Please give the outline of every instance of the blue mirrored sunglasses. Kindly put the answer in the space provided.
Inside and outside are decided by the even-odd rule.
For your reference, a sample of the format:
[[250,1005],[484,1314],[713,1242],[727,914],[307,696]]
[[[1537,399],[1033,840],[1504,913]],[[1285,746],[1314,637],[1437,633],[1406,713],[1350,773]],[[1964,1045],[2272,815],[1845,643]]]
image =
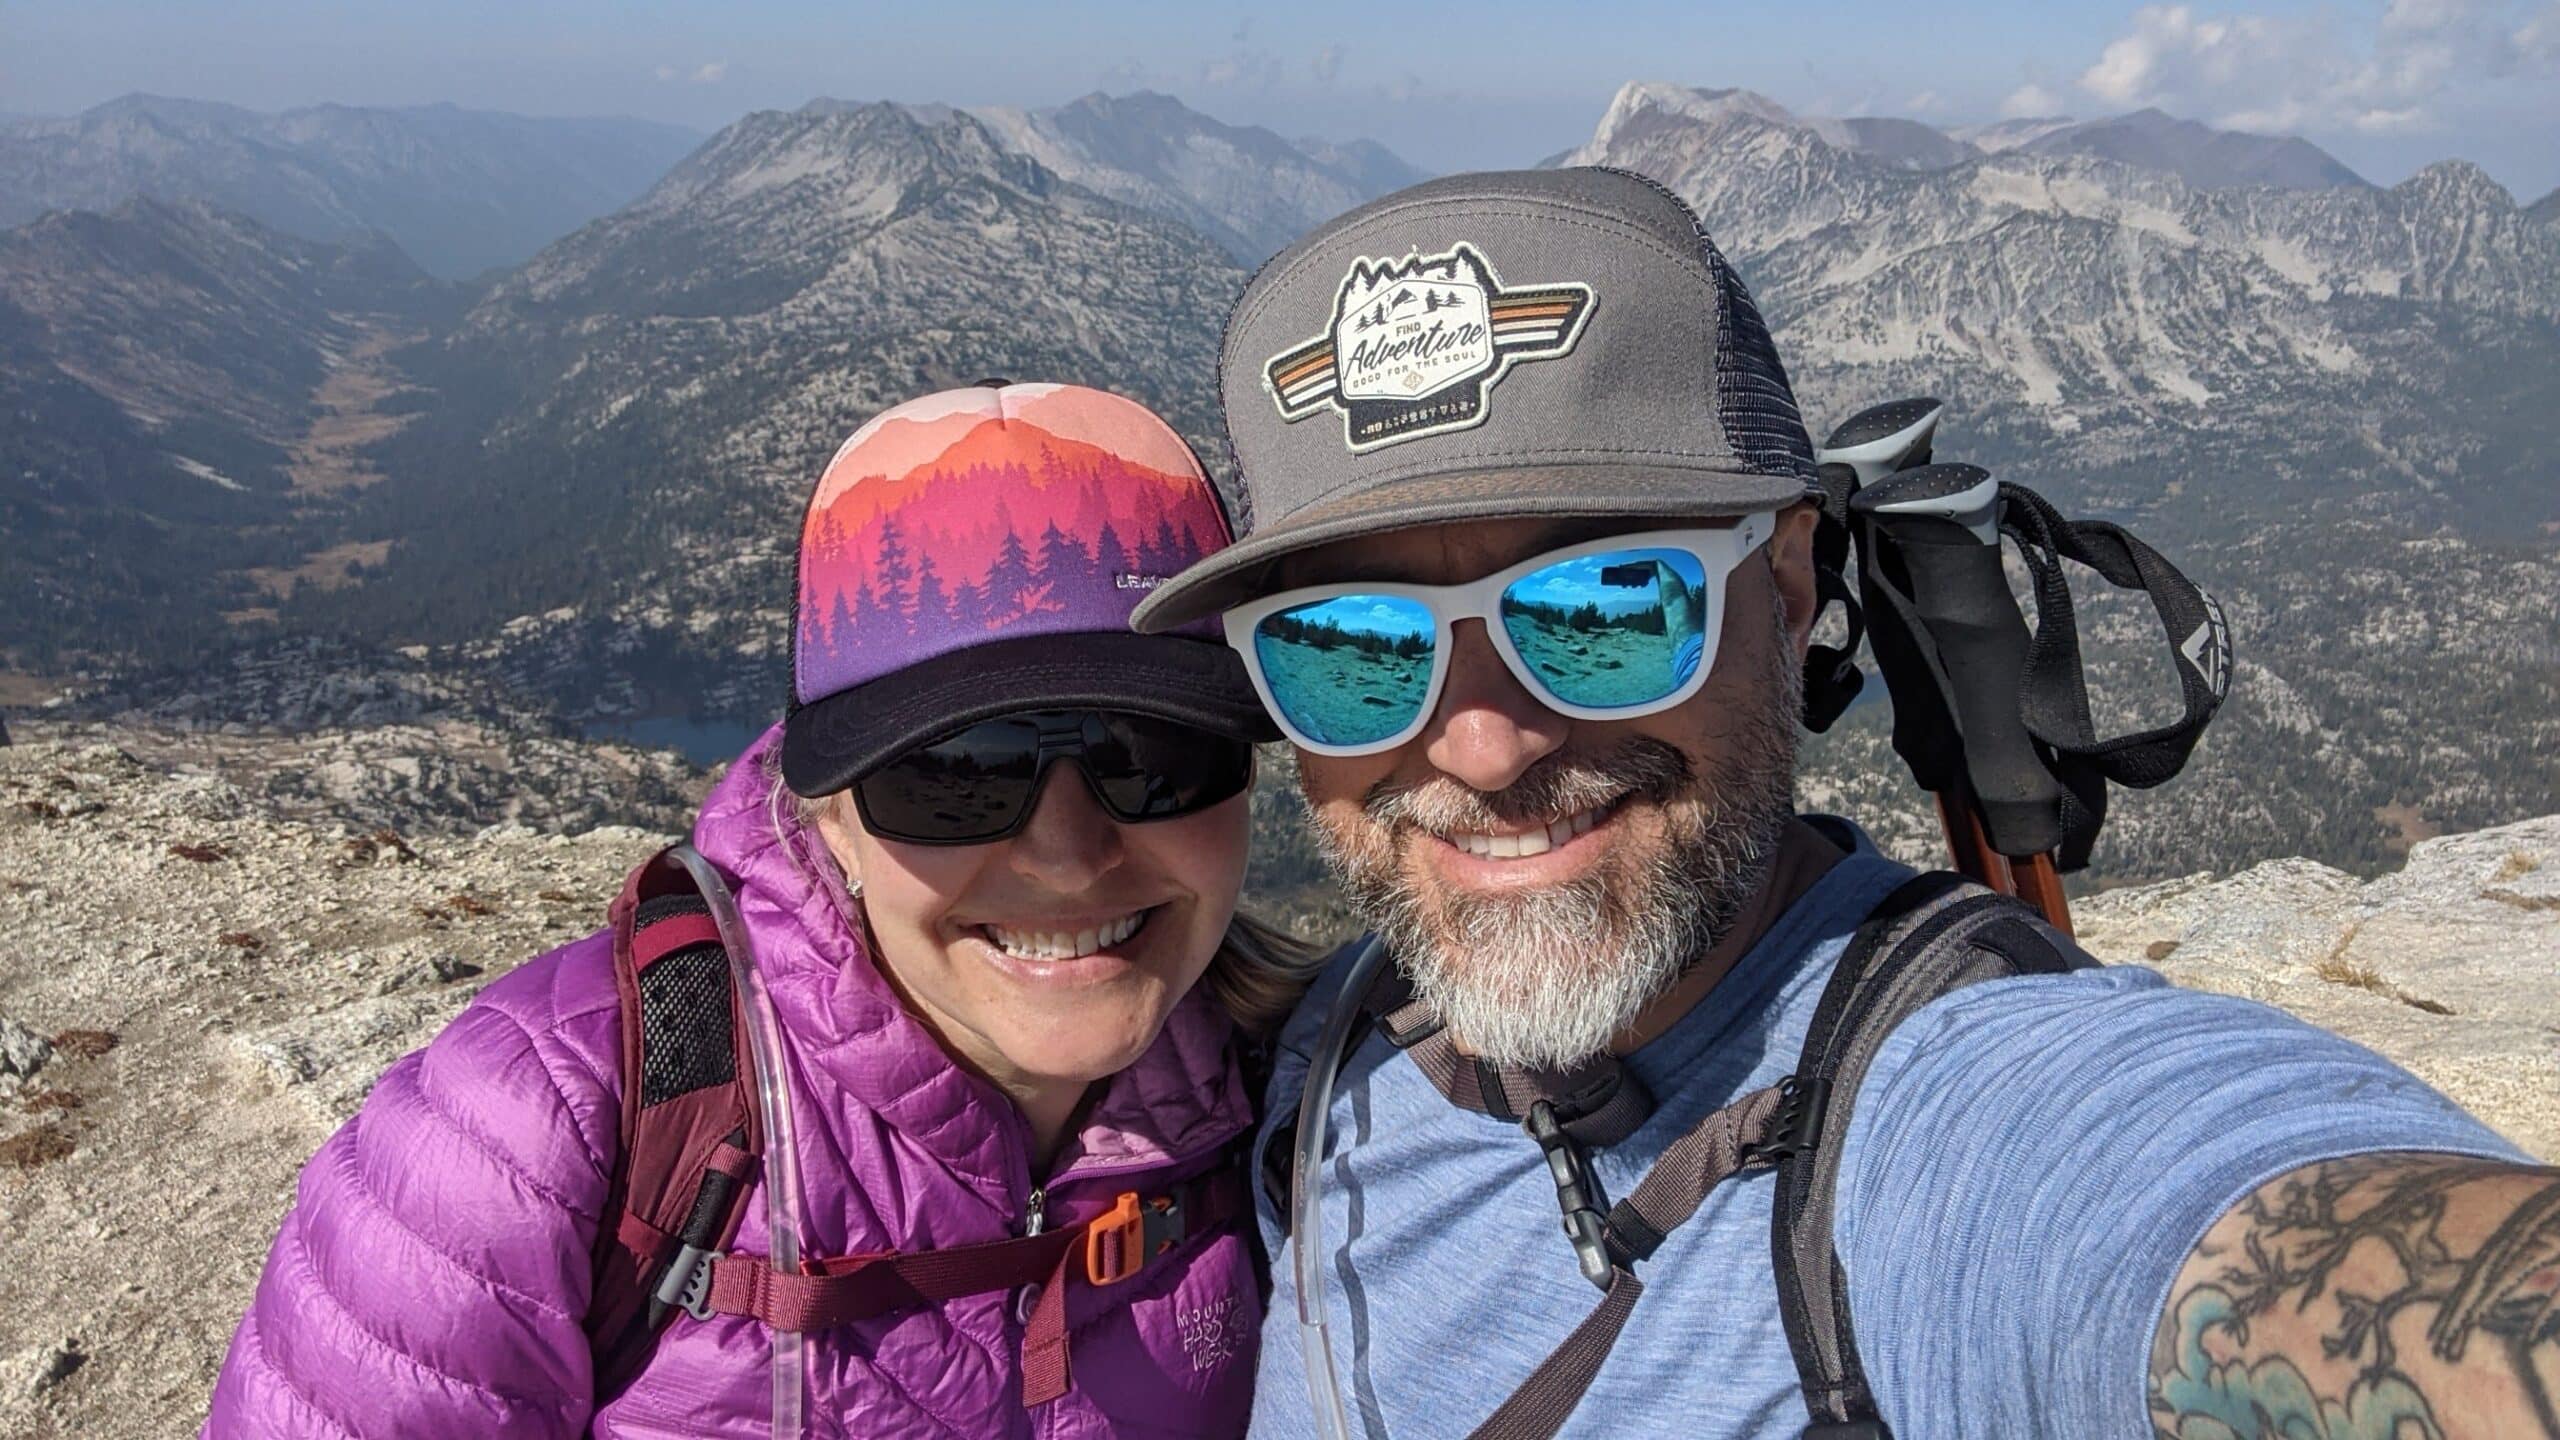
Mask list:
[[1441,695],[1455,621],[1480,619],[1505,665],[1544,705],[1579,719],[1627,719],[1671,708],[1698,692],[1714,663],[1727,577],[1774,533],[1774,513],[1760,511],[1724,528],[1654,531],[1606,538],[1549,551],[1472,582],[1443,586],[1357,581],[1292,589],[1229,610],[1223,619],[1229,645],[1240,653],[1263,702],[1293,743],[1320,754],[1343,756],[1377,753],[1402,745],[1421,731]]

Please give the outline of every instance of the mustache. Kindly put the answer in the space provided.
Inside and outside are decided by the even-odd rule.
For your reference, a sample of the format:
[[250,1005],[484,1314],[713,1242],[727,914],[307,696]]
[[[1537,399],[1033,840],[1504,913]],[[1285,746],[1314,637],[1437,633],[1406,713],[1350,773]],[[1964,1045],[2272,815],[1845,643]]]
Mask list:
[[1441,835],[1513,828],[1591,809],[1630,795],[1666,804],[1693,786],[1696,771],[1688,755],[1667,742],[1638,736],[1625,738],[1598,755],[1559,754],[1543,758],[1501,792],[1484,792],[1442,775],[1412,782],[1382,781],[1363,797],[1363,808],[1373,821],[1390,828],[1410,828]]

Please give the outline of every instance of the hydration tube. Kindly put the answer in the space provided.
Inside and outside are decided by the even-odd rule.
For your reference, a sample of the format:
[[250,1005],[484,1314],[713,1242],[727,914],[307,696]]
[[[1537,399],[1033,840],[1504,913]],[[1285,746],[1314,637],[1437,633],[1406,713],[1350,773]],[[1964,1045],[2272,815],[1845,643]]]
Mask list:
[[[756,1082],[756,1093],[765,1139],[763,1186],[772,1266],[792,1272],[799,1268],[800,1180],[782,1034],[766,985],[732,895],[722,875],[689,844],[677,844],[671,852],[685,866],[705,901],[730,960],[737,992],[748,1004],[745,1026]],[[801,1440],[803,1433],[805,1342],[802,1332],[771,1330],[772,1435],[777,1440]]]
[[1388,955],[1384,943],[1373,935],[1354,958],[1312,1057],[1298,1112],[1298,1147],[1292,1168],[1291,1209],[1299,1329],[1307,1385],[1319,1440],[1350,1440],[1348,1420],[1341,1398],[1326,1321],[1320,1177],[1326,1150],[1328,1112],[1334,1083],[1352,1041],[1352,1031],[1363,1015],[1361,1001]]

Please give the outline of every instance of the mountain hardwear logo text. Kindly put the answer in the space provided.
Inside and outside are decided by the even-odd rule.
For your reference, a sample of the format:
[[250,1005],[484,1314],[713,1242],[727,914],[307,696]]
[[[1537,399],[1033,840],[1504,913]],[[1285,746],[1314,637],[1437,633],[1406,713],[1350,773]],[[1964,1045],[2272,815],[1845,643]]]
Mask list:
[[1237,1298],[1231,1293],[1208,1305],[1177,1311],[1176,1319],[1182,1345],[1197,1374],[1213,1371],[1236,1354]]

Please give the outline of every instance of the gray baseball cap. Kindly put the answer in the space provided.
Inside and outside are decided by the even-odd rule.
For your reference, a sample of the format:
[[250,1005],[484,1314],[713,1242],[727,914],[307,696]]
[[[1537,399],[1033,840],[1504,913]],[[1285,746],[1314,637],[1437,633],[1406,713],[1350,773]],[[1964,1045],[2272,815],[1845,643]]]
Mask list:
[[1220,389],[1238,476],[1228,502],[1240,540],[1161,585],[1132,614],[1136,629],[1156,633],[1265,593],[1271,565],[1289,554],[1347,537],[1451,521],[1522,516],[1710,518],[1775,508],[1805,497],[1815,485],[1813,447],[1758,308],[1688,206],[1662,185],[1623,171],[1575,168],[1446,176],[1376,200],[1317,229],[1264,267],[1242,295],[1224,334]]

